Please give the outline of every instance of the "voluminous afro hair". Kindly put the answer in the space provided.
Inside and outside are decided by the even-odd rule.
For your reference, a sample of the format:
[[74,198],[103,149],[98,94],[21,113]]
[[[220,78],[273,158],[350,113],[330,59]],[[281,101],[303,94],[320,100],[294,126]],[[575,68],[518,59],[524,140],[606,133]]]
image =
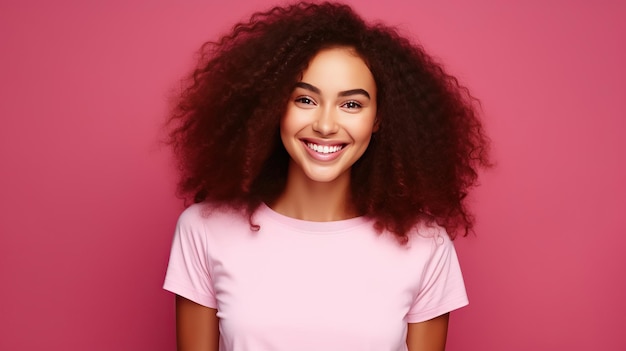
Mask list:
[[250,217],[262,202],[270,203],[280,195],[285,186],[289,157],[280,141],[279,124],[291,93],[311,58],[322,49],[340,46],[351,47],[369,66],[377,85],[377,116],[381,129],[374,134],[367,151],[352,168],[352,197],[360,213],[375,219],[378,230],[389,230],[405,240],[408,231],[420,220],[445,226],[452,239],[459,233],[466,235],[472,228],[473,219],[464,202],[468,189],[476,184],[478,167],[489,165],[487,140],[476,112],[475,101],[466,90],[419,46],[399,35],[395,29],[381,24],[368,24],[345,5],[333,3],[299,3],[253,14],[249,21],[235,25],[230,34],[204,44],[200,52],[199,62],[181,95],[170,119],[170,140],[178,160],[181,173],[179,192],[185,199],[244,210]]

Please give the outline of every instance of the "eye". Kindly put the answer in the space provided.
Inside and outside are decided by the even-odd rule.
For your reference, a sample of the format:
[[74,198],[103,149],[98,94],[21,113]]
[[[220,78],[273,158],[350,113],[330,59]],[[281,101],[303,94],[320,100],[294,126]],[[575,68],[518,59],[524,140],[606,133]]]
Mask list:
[[362,106],[359,102],[351,100],[344,103],[342,106],[343,107],[347,109],[358,109],[362,107]]
[[304,96],[294,99],[297,104],[310,105],[315,105],[315,103],[311,98]]

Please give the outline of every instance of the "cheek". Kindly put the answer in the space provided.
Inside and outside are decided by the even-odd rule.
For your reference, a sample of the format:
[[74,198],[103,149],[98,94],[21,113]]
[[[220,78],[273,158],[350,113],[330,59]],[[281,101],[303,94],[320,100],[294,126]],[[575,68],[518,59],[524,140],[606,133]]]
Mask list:
[[293,123],[293,118],[292,118],[287,114],[281,118],[280,125],[280,134],[282,139],[284,140],[287,136],[293,129],[292,127]]
[[285,123],[281,121],[280,128],[279,133],[280,131],[280,137],[282,142],[284,146],[288,146],[287,145],[289,138],[290,133],[288,124],[285,124]]
[[287,108],[280,122],[280,127],[281,135],[284,134],[294,133],[301,128],[304,122],[302,113],[292,106]]
[[353,123],[349,128],[354,139],[358,139],[362,141],[367,141],[375,131],[374,117],[365,121],[361,121],[358,123]]
[[298,117],[299,116],[288,109],[285,114],[281,119],[280,124],[280,129],[279,129],[281,140],[286,149],[289,151],[293,143],[296,136],[301,128],[302,123]]

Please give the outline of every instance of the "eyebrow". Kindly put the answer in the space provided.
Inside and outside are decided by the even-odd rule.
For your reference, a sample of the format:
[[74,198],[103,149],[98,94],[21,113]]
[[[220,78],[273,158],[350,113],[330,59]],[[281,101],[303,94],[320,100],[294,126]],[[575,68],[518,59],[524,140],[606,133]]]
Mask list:
[[[343,97],[360,94],[365,96],[369,99],[371,99],[370,95],[366,90],[362,89],[352,89],[350,90],[342,91],[338,93],[338,97]],[[297,82],[295,87],[299,87],[310,91],[317,94],[321,94],[321,90],[318,88],[308,83],[302,82]]]

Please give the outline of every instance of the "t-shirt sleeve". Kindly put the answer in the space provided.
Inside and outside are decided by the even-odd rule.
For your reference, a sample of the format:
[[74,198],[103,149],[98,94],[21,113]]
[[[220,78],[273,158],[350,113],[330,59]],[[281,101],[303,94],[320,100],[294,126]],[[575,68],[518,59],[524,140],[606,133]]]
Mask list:
[[177,224],[171,249],[170,257],[163,288],[197,303],[215,309],[217,305],[215,297],[211,275],[210,262],[208,253],[207,236],[199,205],[193,205],[182,213]]
[[432,254],[424,269],[419,290],[409,311],[406,318],[408,323],[415,323],[428,320],[469,304],[459,263],[453,243],[442,228],[440,233],[430,238],[421,238],[424,240],[429,240],[432,246]]

